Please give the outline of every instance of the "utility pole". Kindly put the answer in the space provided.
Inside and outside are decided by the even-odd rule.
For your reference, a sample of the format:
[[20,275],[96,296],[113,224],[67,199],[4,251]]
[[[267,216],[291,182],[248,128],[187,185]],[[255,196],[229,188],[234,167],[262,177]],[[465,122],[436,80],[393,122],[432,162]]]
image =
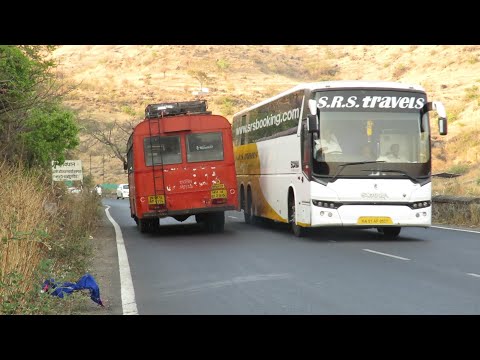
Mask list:
[[102,176],[103,174],[103,185],[105,182],[105,166],[104,168],[105,162],[105,157],[103,154],[102,158],[103,172]]

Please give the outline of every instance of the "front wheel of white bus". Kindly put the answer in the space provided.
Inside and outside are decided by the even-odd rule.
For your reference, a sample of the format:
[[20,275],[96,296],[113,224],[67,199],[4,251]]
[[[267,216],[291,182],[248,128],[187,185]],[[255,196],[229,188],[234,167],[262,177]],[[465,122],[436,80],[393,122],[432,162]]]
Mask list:
[[377,231],[383,234],[384,238],[391,239],[396,239],[400,233],[401,231],[401,227],[386,227],[382,228],[377,228]]
[[291,224],[291,228],[293,233],[296,237],[301,237],[305,236],[306,232],[306,228],[299,226],[296,221],[296,211],[295,198],[293,194],[293,191],[290,191],[289,194],[288,202],[289,216],[288,214],[289,223]]

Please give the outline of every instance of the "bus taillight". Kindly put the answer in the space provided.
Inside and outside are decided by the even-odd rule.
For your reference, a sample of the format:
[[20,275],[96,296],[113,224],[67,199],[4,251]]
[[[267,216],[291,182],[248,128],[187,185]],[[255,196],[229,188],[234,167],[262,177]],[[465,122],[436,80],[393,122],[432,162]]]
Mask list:
[[148,206],[149,210],[161,210],[166,208],[165,204],[149,204]]
[[212,199],[211,202],[213,204],[222,204],[227,203],[227,199],[225,198],[219,198],[215,199]]

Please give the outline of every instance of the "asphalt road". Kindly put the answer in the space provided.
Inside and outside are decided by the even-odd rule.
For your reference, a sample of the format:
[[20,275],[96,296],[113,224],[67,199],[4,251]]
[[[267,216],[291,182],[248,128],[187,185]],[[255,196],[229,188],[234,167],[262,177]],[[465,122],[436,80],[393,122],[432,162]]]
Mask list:
[[246,225],[243,220],[243,214],[235,211],[227,212],[224,234],[209,234],[197,225],[192,217],[182,223],[170,218],[161,220],[161,232],[154,234],[140,234],[130,216],[127,200],[104,199],[104,204],[111,206],[109,212],[121,228],[129,261],[138,314],[401,314],[480,314],[480,233],[432,228],[428,229],[404,228],[397,240],[385,240],[374,230],[342,229],[318,229],[304,238],[295,238],[283,224]]

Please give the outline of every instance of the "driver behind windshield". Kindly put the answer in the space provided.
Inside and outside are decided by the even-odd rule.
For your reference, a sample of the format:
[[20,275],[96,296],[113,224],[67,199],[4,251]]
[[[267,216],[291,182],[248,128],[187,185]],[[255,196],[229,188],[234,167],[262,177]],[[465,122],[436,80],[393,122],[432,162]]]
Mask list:
[[315,150],[314,148],[315,159],[319,160],[322,154],[342,153],[342,149],[334,133],[329,128],[325,128],[320,134],[320,139],[315,140]]

